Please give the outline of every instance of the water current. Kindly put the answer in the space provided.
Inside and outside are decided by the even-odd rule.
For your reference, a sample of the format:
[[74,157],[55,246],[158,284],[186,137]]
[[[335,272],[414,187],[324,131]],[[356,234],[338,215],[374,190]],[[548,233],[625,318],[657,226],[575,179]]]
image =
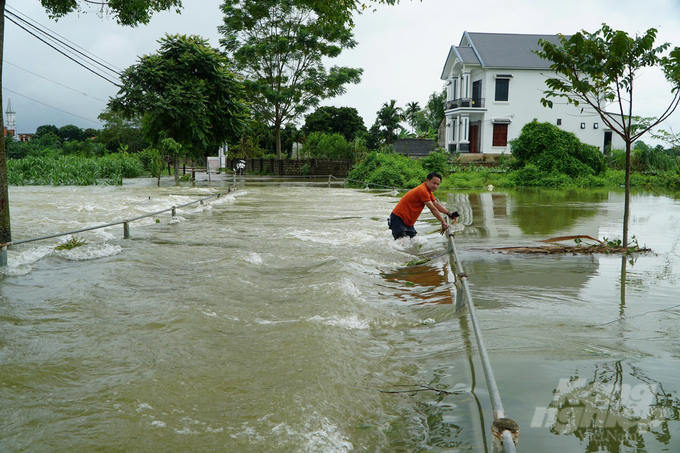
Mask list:
[[[489,397],[467,311],[456,313],[447,279],[449,263],[447,254],[415,267],[405,265],[419,255],[445,251],[445,239],[435,233],[437,221],[427,212],[416,225],[419,235],[413,240],[393,241],[385,222],[398,197],[390,193],[350,189],[300,181],[241,179],[239,190],[221,198],[131,223],[129,240],[120,225],[78,234],[87,244],[70,250],[54,250],[61,238],[12,246],[0,278],[0,452],[424,452],[493,451]],[[567,235],[620,238],[624,194],[606,191],[436,192],[444,204],[462,214],[455,242],[470,285],[505,410],[520,425],[519,452],[680,452],[680,296],[680,202],[673,196],[638,192],[632,199],[631,233],[654,252],[635,256],[529,256],[498,253],[497,247],[536,245],[538,240]],[[178,186],[143,179],[126,181],[122,187],[11,187],[10,192],[13,240],[27,239],[127,219],[175,206],[225,190],[226,180]]]

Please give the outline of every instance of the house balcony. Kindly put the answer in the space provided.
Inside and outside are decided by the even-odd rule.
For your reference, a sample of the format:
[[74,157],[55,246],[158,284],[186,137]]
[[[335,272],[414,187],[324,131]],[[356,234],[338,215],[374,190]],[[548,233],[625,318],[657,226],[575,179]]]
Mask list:
[[451,100],[446,101],[445,108],[446,110],[450,110],[462,108],[484,108],[485,100],[484,98],[461,98],[457,99]]

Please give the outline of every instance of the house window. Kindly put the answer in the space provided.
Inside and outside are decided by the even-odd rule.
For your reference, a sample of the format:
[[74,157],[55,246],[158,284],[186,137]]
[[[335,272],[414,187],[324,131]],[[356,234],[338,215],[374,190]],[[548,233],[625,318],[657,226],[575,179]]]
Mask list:
[[497,78],[496,81],[495,97],[495,101],[508,101],[509,97],[509,79],[505,79]]
[[560,118],[558,118],[556,123],[558,126],[562,125],[562,119]]
[[493,124],[493,141],[492,146],[507,146],[507,142],[508,124]]

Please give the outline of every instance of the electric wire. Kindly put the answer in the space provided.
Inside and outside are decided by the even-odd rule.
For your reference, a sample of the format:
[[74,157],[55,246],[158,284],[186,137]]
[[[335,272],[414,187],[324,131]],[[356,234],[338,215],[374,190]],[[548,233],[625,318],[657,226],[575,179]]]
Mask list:
[[[14,8],[8,6],[9,9],[6,11],[28,25],[45,35],[50,37],[54,41],[56,41],[75,52],[105,69],[119,76],[122,72],[122,70],[111,63],[98,56],[93,54],[80,46],[55,32],[24,14]],[[20,14],[25,17],[19,17]]]
[[74,114],[53,106],[44,103],[40,101],[36,100],[24,95],[5,87],[2,88],[2,89],[10,92],[24,98],[45,106],[67,114],[96,124],[101,124],[101,122],[93,120]]
[[6,60],[4,60],[4,64],[8,64],[31,74],[35,76],[51,82],[75,92],[102,102],[107,103],[108,101],[101,99],[70,87],[45,77],[26,69],[21,67]]
[[63,55],[76,63],[99,77],[107,81],[116,86],[120,86],[119,84],[111,80],[105,76],[88,67],[84,64],[78,61],[74,58],[68,55],[64,52],[40,37],[36,34],[27,29],[11,18],[12,17],[5,16],[5,18],[16,25],[21,28],[28,33],[32,35],[47,45],[51,47]]

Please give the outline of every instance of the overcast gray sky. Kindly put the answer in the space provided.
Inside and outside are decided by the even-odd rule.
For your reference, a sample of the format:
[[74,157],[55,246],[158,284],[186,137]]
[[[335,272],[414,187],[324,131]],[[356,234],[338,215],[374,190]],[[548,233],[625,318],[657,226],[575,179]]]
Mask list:
[[[376,12],[369,11],[356,17],[355,37],[359,45],[329,63],[364,68],[362,83],[348,86],[346,95],[324,101],[323,105],[356,107],[368,128],[374,122],[377,109],[392,98],[402,107],[408,102],[417,101],[423,107],[431,93],[442,89],[441,72],[451,45],[458,45],[464,31],[480,32],[549,34],[569,34],[582,29],[594,32],[604,22],[616,29],[622,29],[630,34],[641,33],[652,27],[659,29],[657,42],[680,46],[680,5],[674,0],[648,0],[644,2],[624,0],[572,0],[568,2],[549,0],[479,0],[472,2],[453,0],[403,0],[398,6],[380,6]],[[101,128],[97,117],[106,106],[107,99],[116,94],[116,87],[69,60],[12,23],[6,20],[4,78],[2,112],[6,110],[8,96],[12,100],[20,133],[31,133],[42,124],[67,125]],[[166,33],[196,34],[208,39],[213,47],[220,47],[217,26],[221,24],[220,0],[186,0],[181,14],[166,12],[155,15],[149,25],[136,28],[118,26],[113,20],[99,17],[93,13],[72,14],[56,22],[48,18],[38,0],[8,0],[9,8],[30,18],[116,67],[123,69],[135,63],[140,55],[156,52],[158,39]],[[637,114],[643,116],[659,115],[671,99],[670,88],[660,72],[651,70],[641,75],[635,97]],[[666,125],[680,132],[680,112]]]

